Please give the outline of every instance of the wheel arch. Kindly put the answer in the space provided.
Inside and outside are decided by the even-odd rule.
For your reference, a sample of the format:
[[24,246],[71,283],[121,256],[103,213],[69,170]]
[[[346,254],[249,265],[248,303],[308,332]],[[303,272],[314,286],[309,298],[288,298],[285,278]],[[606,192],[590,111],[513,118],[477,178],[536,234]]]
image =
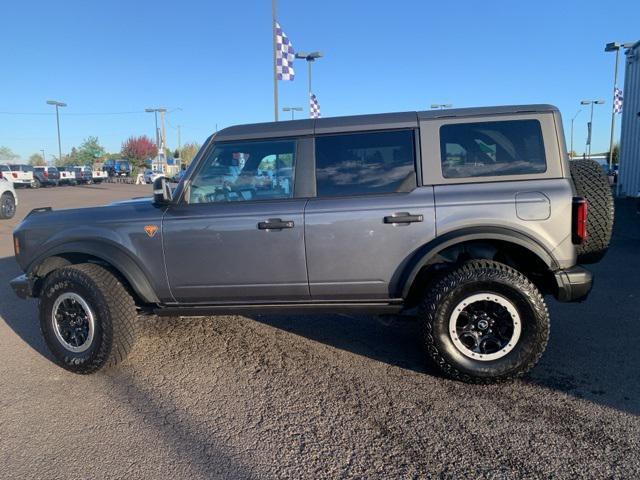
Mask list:
[[69,265],[84,263],[96,263],[104,265],[124,281],[140,303],[147,304],[156,304],[160,302],[144,271],[131,256],[116,246],[103,242],[89,242],[84,241],[63,244],[52,248],[37,257],[29,266],[26,273],[35,280],[34,296],[37,296],[41,280],[54,270]]
[[416,283],[422,273],[431,266],[439,264],[455,263],[459,258],[460,254],[469,254],[471,258],[495,259],[489,253],[506,252],[522,255],[521,261],[533,263],[538,268],[550,273],[560,268],[558,263],[551,253],[535,239],[521,232],[503,227],[472,227],[449,232],[440,236],[419,248],[399,270],[393,282],[395,293],[405,299],[409,298]]

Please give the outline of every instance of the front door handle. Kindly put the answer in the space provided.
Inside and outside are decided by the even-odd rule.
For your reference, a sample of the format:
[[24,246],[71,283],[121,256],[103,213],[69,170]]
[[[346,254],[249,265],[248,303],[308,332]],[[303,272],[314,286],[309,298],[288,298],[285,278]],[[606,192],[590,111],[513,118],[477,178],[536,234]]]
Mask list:
[[282,220],[278,218],[270,219],[266,221],[258,223],[258,229],[263,230],[279,230],[287,228],[294,228],[294,221],[290,220]]
[[423,222],[424,218],[423,215],[413,215],[407,212],[399,212],[401,213],[396,213],[390,216],[384,216],[384,224],[407,224],[417,222]]

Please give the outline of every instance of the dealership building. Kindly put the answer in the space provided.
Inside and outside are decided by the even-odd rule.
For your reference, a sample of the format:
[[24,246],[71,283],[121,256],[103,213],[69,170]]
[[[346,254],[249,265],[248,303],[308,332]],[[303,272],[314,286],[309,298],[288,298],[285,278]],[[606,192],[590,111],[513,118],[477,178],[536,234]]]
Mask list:
[[620,143],[620,164],[619,179],[621,193],[628,196],[640,196],[640,40],[625,51],[626,60],[625,79],[623,92],[624,98],[622,113],[622,121]]

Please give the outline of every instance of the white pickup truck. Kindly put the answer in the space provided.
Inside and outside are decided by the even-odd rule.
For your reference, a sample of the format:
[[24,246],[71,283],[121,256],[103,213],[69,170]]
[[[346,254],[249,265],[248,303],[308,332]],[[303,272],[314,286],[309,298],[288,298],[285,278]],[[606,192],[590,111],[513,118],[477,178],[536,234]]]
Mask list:
[[67,185],[77,185],[77,175],[73,167],[58,167],[58,172],[59,170],[60,176],[59,183]]
[[94,183],[101,183],[108,178],[108,174],[106,171],[100,170],[92,170],[92,178]]
[[25,186],[32,186],[34,181],[33,172],[33,167],[26,165],[18,165],[0,164],[0,172],[4,178],[16,186],[20,185]]

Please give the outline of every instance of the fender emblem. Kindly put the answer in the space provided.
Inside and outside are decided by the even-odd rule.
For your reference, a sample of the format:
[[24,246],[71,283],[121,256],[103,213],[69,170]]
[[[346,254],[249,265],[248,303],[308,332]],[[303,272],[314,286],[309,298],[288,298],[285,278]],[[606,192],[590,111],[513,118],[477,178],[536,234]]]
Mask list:
[[158,229],[159,228],[155,225],[148,225],[144,227],[144,230],[146,233],[150,238],[154,237]]

